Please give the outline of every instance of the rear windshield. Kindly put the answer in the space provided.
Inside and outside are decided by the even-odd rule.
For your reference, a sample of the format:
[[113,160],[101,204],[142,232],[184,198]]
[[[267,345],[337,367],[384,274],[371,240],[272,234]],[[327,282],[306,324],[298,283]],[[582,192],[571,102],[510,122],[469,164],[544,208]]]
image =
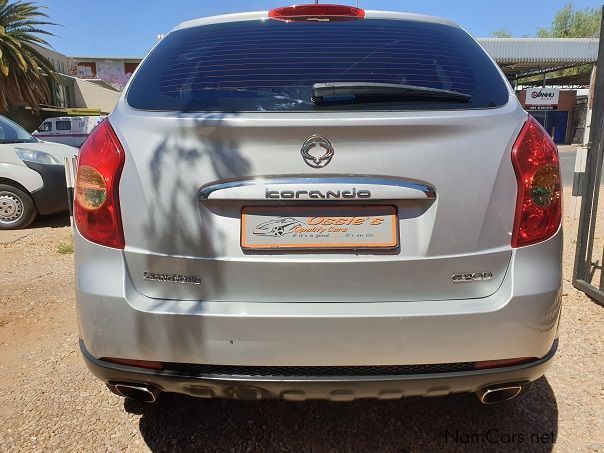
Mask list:
[[[462,30],[448,25],[401,20],[366,19],[344,22],[285,22],[274,20],[260,20],[215,24],[179,30],[164,38],[139,69],[127,93],[127,103],[136,109],[187,112],[200,111],[242,112],[281,111],[453,109],[488,108],[504,105],[508,99],[508,90],[496,67],[479,46]],[[317,106],[311,100],[314,83],[357,82],[400,84],[454,91],[471,96],[469,102],[425,101],[404,98],[386,102],[338,103]]]

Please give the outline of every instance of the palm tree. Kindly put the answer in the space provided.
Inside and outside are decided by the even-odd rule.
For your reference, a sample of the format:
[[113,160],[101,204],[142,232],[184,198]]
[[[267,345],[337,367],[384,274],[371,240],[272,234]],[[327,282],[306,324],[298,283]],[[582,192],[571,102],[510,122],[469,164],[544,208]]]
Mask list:
[[47,77],[53,80],[57,80],[57,74],[51,63],[32,45],[50,46],[40,35],[52,36],[52,33],[45,30],[40,27],[54,24],[45,20],[49,16],[34,2],[0,0],[0,111],[6,111],[9,107],[24,103],[28,105],[35,111],[39,110],[40,103],[48,102],[51,94]]

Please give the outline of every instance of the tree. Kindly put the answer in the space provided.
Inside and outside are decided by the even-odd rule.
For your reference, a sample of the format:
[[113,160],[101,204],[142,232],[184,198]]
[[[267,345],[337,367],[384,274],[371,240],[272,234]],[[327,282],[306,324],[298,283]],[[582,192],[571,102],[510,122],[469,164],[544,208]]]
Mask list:
[[78,65],[77,61],[73,58],[68,58],[66,63],[66,67],[65,72],[68,76],[74,77],[78,77]]
[[512,38],[513,36],[511,32],[508,28],[501,28],[499,29],[494,31],[490,33],[490,36],[496,38]]
[[46,20],[48,16],[39,6],[32,2],[4,0],[0,0],[0,111],[6,111],[9,107],[24,103],[30,106],[35,111],[39,110],[39,104],[46,102],[50,99],[50,89],[47,77],[53,80],[57,80],[57,74],[52,65],[33,45],[39,45],[50,46],[41,35],[53,36],[51,32],[46,31],[42,27],[54,24]]
[[[576,10],[573,3],[569,3],[557,12],[550,26],[543,28],[539,27],[537,30],[537,37],[544,38],[595,38],[599,37],[602,10],[588,7],[582,10]],[[509,38],[514,37],[507,27],[498,29],[490,33],[491,37],[504,38]],[[525,35],[522,37],[530,37],[530,35]]]
[[97,77],[105,82],[110,86],[118,91],[123,91],[126,85],[132,74],[133,73],[128,73],[124,74],[114,73],[109,66],[110,62],[106,62],[106,64],[100,66],[97,72]]
[[576,10],[573,4],[569,3],[557,12],[550,27],[538,29],[537,36],[543,38],[595,38],[599,37],[601,17],[601,9],[587,8],[580,10]]
[[[599,37],[601,19],[602,13],[600,9],[588,8],[581,10],[576,10],[573,4],[569,3],[556,13],[551,25],[545,28],[538,28],[537,36],[541,38],[595,38]],[[584,65],[576,67],[549,73],[548,77],[552,78],[582,74],[589,74],[592,69],[592,65]],[[532,77],[523,80],[524,83],[541,82],[542,76]]]

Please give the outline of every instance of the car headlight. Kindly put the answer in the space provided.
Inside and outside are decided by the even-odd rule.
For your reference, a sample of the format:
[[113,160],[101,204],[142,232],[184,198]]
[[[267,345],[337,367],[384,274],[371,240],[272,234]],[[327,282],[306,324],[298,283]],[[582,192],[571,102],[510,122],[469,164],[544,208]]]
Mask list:
[[41,164],[52,165],[63,165],[60,161],[50,154],[42,151],[22,149],[15,149],[15,152],[20,159],[24,161]]

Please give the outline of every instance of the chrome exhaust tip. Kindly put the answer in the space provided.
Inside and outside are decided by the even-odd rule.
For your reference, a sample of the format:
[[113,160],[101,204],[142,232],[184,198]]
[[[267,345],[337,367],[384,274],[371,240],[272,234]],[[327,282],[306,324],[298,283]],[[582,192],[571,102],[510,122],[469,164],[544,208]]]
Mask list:
[[492,386],[489,386],[479,389],[476,394],[480,401],[484,404],[495,404],[510,400],[518,396],[522,391],[526,384],[527,383],[510,383],[506,384],[500,384]]
[[144,384],[134,384],[118,383],[113,386],[118,394],[126,398],[141,402],[152,403],[156,401],[162,391],[153,386],[149,386]]

